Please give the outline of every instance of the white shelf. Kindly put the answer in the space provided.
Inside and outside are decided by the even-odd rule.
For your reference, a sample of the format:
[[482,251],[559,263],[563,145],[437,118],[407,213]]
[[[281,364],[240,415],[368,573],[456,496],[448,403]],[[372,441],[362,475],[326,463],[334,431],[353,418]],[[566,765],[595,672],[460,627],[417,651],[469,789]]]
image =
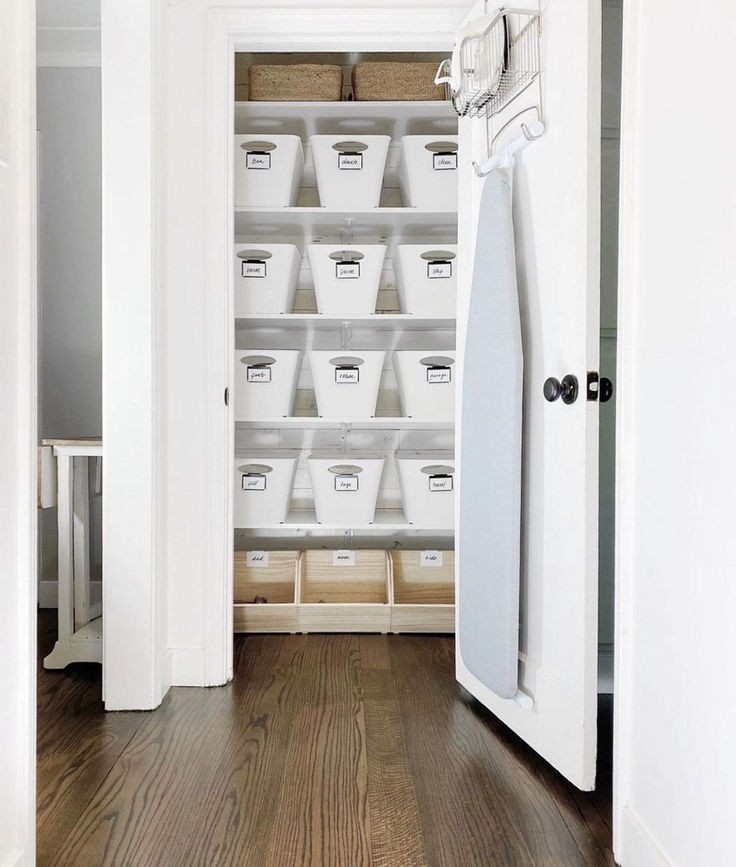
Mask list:
[[273,523],[255,524],[244,528],[236,526],[235,530],[277,530],[330,531],[334,530],[370,531],[384,532],[389,531],[419,531],[430,530],[440,532],[453,532],[453,526],[440,527],[427,525],[428,526],[407,523],[403,511],[391,509],[378,509],[375,514],[375,522],[368,524],[325,524],[316,522],[316,513],[312,510],[294,510],[290,512],[285,523]]
[[342,232],[348,229],[357,243],[360,239],[382,237],[403,240],[419,239],[427,243],[455,243],[457,236],[457,212],[442,210],[423,210],[414,208],[396,207],[377,208],[364,211],[349,211],[329,209],[320,207],[295,207],[267,208],[235,207],[235,235],[252,241],[290,237],[304,237],[307,242],[315,238],[328,238],[340,242]]
[[236,329],[279,329],[298,330],[308,333],[316,331],[340,331],[346,324],[355,329],[387,330],[392,332],[415,331],[454,331],[456,327],[456,320],[452,318],[429,318],[405,314],[327,315],[316,313],[277,314],[235,314]]
[[378,134],[389,135],[395,140],[406,134],[448,135],[457,133],[458,119],[450,104],[444,101],[365,102],[355,101],[338,101],[334,102],[236,102],[234,120],[235,134],[286,134],[299,135],[304,139],[313,134]]
[[453,431],[455,426],[454,420],[431,420],[418,418],[396,417],[381,417],[350,419],[338,419],[305,416],[293,417],[268,418],[236,421],[236,430],[266,430],[279,429],[302,430],[340,430],[346,427],[352,430],[412,430]]

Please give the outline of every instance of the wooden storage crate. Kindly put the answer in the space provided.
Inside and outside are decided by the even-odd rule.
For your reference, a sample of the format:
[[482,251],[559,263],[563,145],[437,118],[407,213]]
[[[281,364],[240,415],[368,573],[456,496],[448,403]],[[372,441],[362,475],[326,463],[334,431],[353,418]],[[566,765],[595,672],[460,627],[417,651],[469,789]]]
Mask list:
[[360,550],[352,552],[355,557],[355,565],[334,565],[334,550],[313,550],[303,552],[299,562],[298,595],[298,629],[303,632],[372,632],[387,633],[390,625],[389,590],[389,562],[387,552]]
[[249,100],[254,101],[293,101],[297,102],[316,101],[341,101],[343,86],[342,68],[338,66],[313,64],[294,64],[292,65],[251,65],[249,72]]
[[[295,551],[268,551],[268,566],[247,566],[247,552],[234,552],[234,633],[294,633],[298,631],[296,592],[299,552]],[[267,598],[268,603],[253,603],[256,596]]]
[[444,86],[435,85],[434,80],[439,65],[435,62],[374,62],[368,61],[355,63],[352,74],[353,93],[355,101],[432,101],[447,99]]
[[391,633],[455,633],[455,551],[442,551],[442,566],[421,566],[422,551],[394,551],[390,553],[391,567]]

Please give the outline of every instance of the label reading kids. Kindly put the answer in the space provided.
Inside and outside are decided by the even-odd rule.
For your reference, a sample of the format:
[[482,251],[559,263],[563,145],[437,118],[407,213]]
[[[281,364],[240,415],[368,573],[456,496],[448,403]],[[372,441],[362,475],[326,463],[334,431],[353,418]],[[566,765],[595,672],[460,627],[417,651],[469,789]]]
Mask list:
[[270,383],[272,372],[270,367],[248,366],[247,369],[247,383]]
[[246,168],[250,170],[269,170],[271,167],[271,154],[266,152],[246,152]]
[[451,383],[451,367],[427,367],[427,382],[431,384]]
[[433,567],[437,568],[443,566],[443,552],[435,550],[420,551],[420,567]]

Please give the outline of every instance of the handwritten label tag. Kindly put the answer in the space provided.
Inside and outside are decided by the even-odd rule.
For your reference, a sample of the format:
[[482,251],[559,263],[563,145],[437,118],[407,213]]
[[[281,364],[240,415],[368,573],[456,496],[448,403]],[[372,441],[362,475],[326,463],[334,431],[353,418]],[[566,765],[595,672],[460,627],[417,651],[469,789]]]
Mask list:
[[350,263],[348,262],[344,263],[336,262],[336,279],[358,279],[360,276],[360,263]]
[[452,262],[429,262],[427,268],[427,275],[429,279],[447,279],[452,277]]
[[359,384],[359,368],[355,367],[344,367],[346,368],[337,367],[335,370],[335,382],[338,384]]
[[451,383],[451,367],[427,367],[427,382],[430,384],[434,384]]
[[247,366],[247,383],[270,383],[272,380],[272,372],[270,367],[263,367]]
[[449,475],[437,475],[435,476],[429,476],[429,491],[433,493],[440,492],[453,492],[453,477]]
[[356,475],[351,476],[347,475],[342,476],[335,476],[334,484],[336,492],[355,492],[359,491],[359,477]]
[[258,474],[250,475],[243,474],[242,479],[242,490],[247,491],[265,491],[267,479],[265,475]]
[[433,169],[436,171],[453,170],[457,170],[457,153],[435,153],[433,156]]
[[347,566],[351,567],[355,566],[355,552],[350,550],[337,550],[333,552],[333,566]]
[[338,156],[338,170],[349,170],[353,171],[358,170],[362,170],[363,166],[363,154],[359,153],[340,153]]
[[251,551],[246,553],[246,566],[252,568],[269,568],[269,552],[263,551]]
[[271,170],[271,154],[262,152],[246,152],[246,168],[250,170]]
[[241,276],[244,278],[265,278],[267,275],[267,267],[265,262],[255,262],[243,261],[241,265]]
[[443,566],[443,552],[435,550],[420,551],[420,567],[438,568]]

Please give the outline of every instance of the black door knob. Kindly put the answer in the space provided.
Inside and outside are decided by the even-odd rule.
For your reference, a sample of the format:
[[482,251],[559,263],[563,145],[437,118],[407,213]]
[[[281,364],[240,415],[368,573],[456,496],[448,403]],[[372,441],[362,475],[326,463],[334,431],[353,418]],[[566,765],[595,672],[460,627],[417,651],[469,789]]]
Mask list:
[[543,391],[545,399],[550,402],[554,402],[561,397],[563,402],[568,405],[574,403],[578,397],[579,387],[577,377],[571,374],[567,374],[560,382],[556,377],[551,377],[546,380],[544,384]]
[[599,400],[601,403],[609,401],[613,394],[613,386],[612,382],[609,378],[603,377],[600,379],[599,390]]

